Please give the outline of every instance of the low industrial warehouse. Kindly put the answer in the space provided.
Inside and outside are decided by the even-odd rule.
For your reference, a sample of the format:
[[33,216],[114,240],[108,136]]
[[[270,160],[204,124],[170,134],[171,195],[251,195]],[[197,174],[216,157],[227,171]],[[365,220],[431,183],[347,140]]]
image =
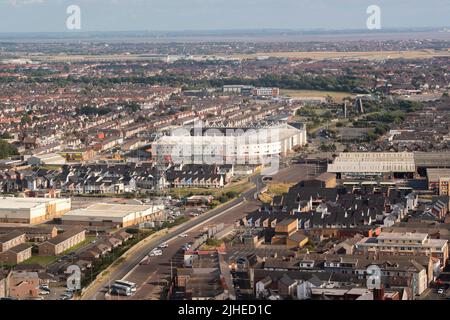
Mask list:
[[345,177],[382,177],[386,178],[403,177],[405,176],[412,177],[416,170],[416,166],[414,160],[414,154],[405,152],[391,153],[374,152],[356,153],[348,152],[350,153],[340,153],[333,163],[328,165],[328,172],[337,174],[338,178]]
[[71,210],[71,199],[61,198],[24,198],[4,197],[0,199],[0,222],[7,223],[19,223],[34,224],[44,222],[63,215],[63,214]]
[[107,204],[101,203],[89,206],[88,208],[75,210],[68,213],[62,217],[62,223],[68,225],[98,226],[99,227],[127,227],[146,221],[153,221],[160,220],[163,214],[164,205],[137,205],[115,204]]

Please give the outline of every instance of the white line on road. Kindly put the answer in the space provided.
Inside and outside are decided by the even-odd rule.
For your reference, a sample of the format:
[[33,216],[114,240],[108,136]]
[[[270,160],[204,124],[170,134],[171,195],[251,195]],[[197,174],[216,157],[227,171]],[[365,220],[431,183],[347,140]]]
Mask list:
[[[244,204],[244,202],[240,202],[235,205],[225,210],[218,214],[211,217],[183,232],[184,233],[188,233],[193,230],[207,223],[212,220],[217,218],[221,216],[229,211],[234,209]],[[135,265],[121,280],[125,280],[139,267],[140,263],[147,257],[145,257]],[[164,242],[168,244],[178,238],[178,235],[174,235],[173,237]]]

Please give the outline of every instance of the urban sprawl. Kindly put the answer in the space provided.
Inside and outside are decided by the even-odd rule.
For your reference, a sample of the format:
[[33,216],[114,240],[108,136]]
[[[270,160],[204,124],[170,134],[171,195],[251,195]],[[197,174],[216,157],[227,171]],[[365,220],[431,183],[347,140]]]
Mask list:
[[212,300],[444,300],[450,298],[450,269],[448,263],[450,232],[450,40],[423,39],[417,33],[417,40],[338,40],[299,42],[247,41],[169,42],[80,40],[76,45],[60,40],[29,42],[22,40],[0,42],[0,298],[27,300]]

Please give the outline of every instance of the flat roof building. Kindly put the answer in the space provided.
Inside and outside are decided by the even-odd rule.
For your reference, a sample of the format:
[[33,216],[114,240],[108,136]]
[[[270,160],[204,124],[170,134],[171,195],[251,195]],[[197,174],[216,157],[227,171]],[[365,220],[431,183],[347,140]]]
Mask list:
[[355,246],[357,253],[364,254],[371,254],[375,256],[381,254],[399,256],[418,256],[423,255],[440,259],[441,267],[444,267],[448,258],[448,241],[443,239],[433,239],[426,233],[416,233],[406,232],[402,233],[396,232],[381,232],[378,237],[366,237],[360,240]]
[[40,165],[64,165],[66,162],[65,157],[64,159],[61,155],[54,153],[49,153],[47,154],[35,155],[28,158],[27,163],[28,161],[28,164],[37,166]]
[[428,189],[431,190],[438,190],[440,195],[449,195],[449,190],[448,185],[449,187],[450,173],[450,169],[446,168],[427,168],[426,173],[427,171]]
[[374,175],[381,176],[388,174],[402,173],[403,174],[413,174],[416,170],[413,153],[404,152],[394,153],[370,152],[364,152],[358,153],[350,152],[348,153],[340,153],[333,163],[328,165],[328,172],[340,174],[342,176],[370,176]]
[[26,198],[2,197],[0,200],[0,222],[7,223],[22,223],[31,224],[40,223],[63,215],[63,214],[71,210],[71,199],[67,198]]
[[435,151],[431,152],[414,152],[414,158],[417,168],[435,168],[450,167],[450,152],[438,152]]
[[160,204],[148,205],[109,204],[103,203],[90,205],[88,208],[75,210],[65,214],[62,218],[62,223],[68,225],[100,226],[128,227],[146,221],[152,221],[161,220],[163,210],[164,206]]

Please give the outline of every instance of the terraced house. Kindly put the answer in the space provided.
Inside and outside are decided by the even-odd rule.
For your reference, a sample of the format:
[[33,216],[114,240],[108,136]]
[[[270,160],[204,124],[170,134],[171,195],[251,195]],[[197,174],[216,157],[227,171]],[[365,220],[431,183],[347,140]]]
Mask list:
[[55,256],[61,254],[65,251],[71,248],[85,240],[85,235],[86,231],[82,228],[72,228],[74,229],[69,229],[65,231],[57,236],[39,245],[39,255],[44,256]]
[[191,164],[185,165],[173,166],[166,171],[166,178],[169,185],[174,188],[183,188],[187,187],[202,188],[219,188],[223,187],[229,183],[233,175],[233,165],[224,165],[220,166],[216,165],[200,165]]
[[31,245],[25,243],[26,239],[26,234],[21,231],[13,231],[0,237],[0,262],[4,264],[11,265],[15,265],[26,260],[30,258],[32,254]]

